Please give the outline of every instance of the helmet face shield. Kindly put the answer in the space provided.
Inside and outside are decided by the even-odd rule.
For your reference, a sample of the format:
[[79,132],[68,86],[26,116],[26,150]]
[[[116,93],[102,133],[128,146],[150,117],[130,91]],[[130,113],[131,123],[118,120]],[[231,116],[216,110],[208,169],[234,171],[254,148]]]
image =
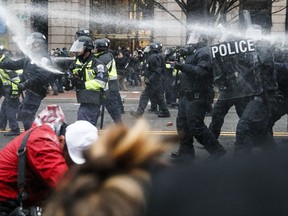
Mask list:
[[69,51],[72,52],[83,52],[85,49],[84,43],[86,42],[80,42],[79,40],[75,40],[77,41],[74,41]]
[[191,33],[188,39],[187,44],[187,45],[191,44],[195,44],[199,43],[199,38],[200,40],[201,33],[198,33],[194,31],[194,32]]
[[149,45],[145,47],[144,52],[145,53],[149,53],[151,50],[150,46]]
[[35,41],[34,37],[32,36],[28,36],[25,42],[25,46],[32,46]]

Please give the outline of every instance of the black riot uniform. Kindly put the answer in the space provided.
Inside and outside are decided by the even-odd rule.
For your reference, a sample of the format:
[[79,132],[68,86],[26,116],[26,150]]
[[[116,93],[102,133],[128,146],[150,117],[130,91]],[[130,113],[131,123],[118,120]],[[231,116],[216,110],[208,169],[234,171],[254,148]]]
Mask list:
[[170,113],[167,107],[164,97],[162,82],[163,84],[163,78],[165,67],[165,61],[163,57],[159,52],[158,45],[154,43],[148,44],[149,52],[146,62],[146,65],[144,74],[145,78],[145,88],[141,95],[138,107],[136,111],[131,110],[130,114],[135,117],[140,117],[143,115],[144,111],[147,106],[149,100],[153,100],[159,105],[159,110],[158,117],[170,117]]
[[262,88],[260,94],[255,94],[253,98],[247,105],[237,125],[236,131],[235,154],[240,155],[246,154],[250,152],[254,146],[258,146],[265,150],[269,150],[274,148],[275,144],[272,133],[271,128],[272,114],[275,112],[278,89],[277,81],[276,76],[274,65],[274,57],[269,42],[265,41],[259,41],[255,43],[255,51],[253,54],[254,63],[253,61],[253,73],[260,78]]
[[195,153],[194,151],[193,142],[194,136],[198,142],[204,146],[206,150],[210,153],[212,158],[217,158],[226,152],[222,145],[217,140],[214,136],[208,129],[204,122],[205,114],[209,110],[214,97],[213,88],[213,74],[210,53],[208,47],[198,44],[194,51],[186,58],[185,64],[177,63],[175,65],[175,69],[179,69],[181,72],[179,79],[180,79],[180,91],[177,121],[177,129],[180,140],[180,144],[178,154],[172,154],[172,156],[177,156],[181,158],[193,158]]
[[[238,116],[240,118],[246,106],[252,97],[250,96],[244,96],[234,97],[230,95],[231,93],[230,91],[232,87],[232,83],[228,81],[231,80],[231,71],[234,71],[230,64],[231,62],[226,60],[228,59],[223,57],[221,67],[217,63],[213,64],[213,70],[215,74],[221,74],[222,69],[222,76],[215,76],[214,81],[215,86],[219,89],[219,96],[216,102],[213,107],[212,112],[212,118],[209,129],[214,135],[218,139],[221,132],[221,129],[223,125],[225,117],[229,111],[232,106],[235,106],[235,109]],[[245,61],[241,61],[241,63],[245,63]],[[231,70],[228,72],[224,70]]]
[[74,79],[76,83],[76,94],[77,100],[80,105],[77,115],[77,120],[85,120],[89,122],[95,126],[100,113],[100,108],[103,98],[104,91],[107,90],[108,74],[107,68],[104,63],[95,57],[92,53],[94,46],[93,42],[91,38],[86,36],[80,36],[77,40],[73,42],[70,52],[76,53],[76,58],[74,62],[70,65],[70,70],[73,74]]
[[275,123],[276,122],[283,116],[287,114],[288,114],[288,84],[287,86],[288,80],[288,67],[287,63],[283,62],[276,62],[275,64],[275,68],[278,86],[278,94],[276,98],[276,106],[272,115],[271,127],[273,127]]
[[51,60],[46,49],[46,39],[44,35],[38,32],[35,32],[28,36],[26,42],[26,46],[30,48],[31,52],[30,56],[14,61],[6,61],[0,63],[0,68],[6,69],[13,70],[23,69],[23,73],[21,77],[21,80],[18,86],[19,90],[25,90],[25,97],[22,102],[18,115],[18,119],[22,121],[24,126],[24,129],[27,130],[31,127],[35,117],[36,112],[37,112],[42,100],[47,94],[48,83],[50,72],[46,69],[52,65]]
[[117,74],[116,63],[113,55],[108,49],[108,43],[103,39],[97,39],[95,42],[95,47],[96,45],[97,52],[95,55],[95,57],[102,61],[106,66],[108,70],[109,77],[108,86],[109,88],[107,93],[107,97],[104,101],[103,103],[115,123],[122,123],[121,113],[122,107],[121,94],[120,96],[119,87]]

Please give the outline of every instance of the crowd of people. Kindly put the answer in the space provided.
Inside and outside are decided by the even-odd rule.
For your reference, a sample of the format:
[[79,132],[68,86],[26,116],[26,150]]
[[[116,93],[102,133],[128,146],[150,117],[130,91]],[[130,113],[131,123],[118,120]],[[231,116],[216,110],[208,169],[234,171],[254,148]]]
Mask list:
[[[287,177],[286,160],[282,150],[278,151],[273,135],[273,127],[276,121],[287,113],[287,82],[288,67],[286,63],[286,51],[273,45],[263,37],[260,26],[252,26],[245,35],[237,36],[222,31],[220,37],[211,37],[192,31],[185,47],[163,49],[161,42],[151,42],[144,48],[132,52],[120,48],[115,51],[110,50],[110,40],[106,38],[92,40],[89,31],[79,30],[69,51],[73,56],[65,66],[65,77],[55,77],[53,58],[47,51],[47,41],[42,33],[34,32],[26,39],[27,55],[15,61],[1,48],[0,69],[3,101],[0,114],[0,128],[5,128],[8,121],[11,130],[5,135],[17,137],[0,149],[0,216],[14,215],[15,211],[22,212],[29,211],[26,215],[37,216],[43,207],[43,215],[114,215],[232,215],[270,215],[275,212],[279,215],[287,215],[287,208],[284,199],[287,195],[285,181]],[[164,154],[170,151],[170,146],[154,136],[147,136],[149,126],[141,119],[150,100],[152,110],[160,118],[170,117],[169,106],[177,106],[178,111],[176,121],[179,145],[178,150],[168,157]],[[48,87],[56,80],[62,84],[62,90],[75,90],[79,106],[76,122],[67,125],[64,113],[58,105],[50,105],[36,116],[42,100],[46,97]],[[235,105],[239,119],[236,130],[236,139],[233,157],[223,161],[217,160],[227,152],[218,139],[227,113]],[[125,81],[133,85],[143,85],[137,110],[130,110],[131,118],[139,118],[135,125],[130,129],[123,124],[121,115],[124,110],[119,90],[128,90]],[[115,123],[99,136],[96,125],[101,114],[101,107],[105,107]],[[196,164],[195,159],[194,138],[210,153],[208,160],[213,163]],[[255,146],[262,148],[265,154],[256,156],[250,153]],[[207,112],[212,113],[212,120],[209,126],[204,123]],[[258,184],[260,180],[255,173],[256,171],[270,183]],[[20,134],[18,120],[23,122],[25,132]],[[58,49],[52,55],[67,55],[63,50]],[[272,206],[267,205],[269,198],[262,198],[266,195],[273,198]],[[219,96],[214,104],[216,88],[219,92]],[[1,119],[4,115],[8,119],[2,124]],[[246,35],[252,31],[254,40]],[[269,177],[270,171],[276,179]],[[20,95],[24,96],[20,104]],[[251,172],[254,179],[250,181]]]

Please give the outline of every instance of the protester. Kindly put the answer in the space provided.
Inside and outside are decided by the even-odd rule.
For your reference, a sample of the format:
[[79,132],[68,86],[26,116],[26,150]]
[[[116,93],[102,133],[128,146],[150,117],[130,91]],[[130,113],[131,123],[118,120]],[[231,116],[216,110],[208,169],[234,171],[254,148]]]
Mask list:
[[98,142],[94,145],[84,154],[86,161],[84,165],[73,170],[67,175],[68,179],[61,184],[61,188],[51,197],[50,202],[44,209],[44,216],[56,216],[54,215],[71,216],[105,215],[114,216],[137,216],[144,215],[146,209],[147,193],[150,181],[150,168],[154,168],[161,164],[161,156],[164,151],[164,144],[160,142],[155,137],[147,136],[147,126],[143,121],[139,121],[133,128],[129,129],[123,125],[114,125],[107,129],[106,133],[102,134]]
[[[25,196],[21,199],[24,209],[28,209],[32,206],[42,206],[42,204],[50,194],[56,186],[58,182],[72,165],[77,164],[83,164],[85,161],[81,152],[98,139],[97,128],[88,122],[83,120],[67,125],[61,108],[56,105],[50,105],[43,110],[38,116],[31,129],[18,136],[6,145],[0,152],[0,215],[4,214],[8,214],[16,208],[20,206],[18,195],[24,191],[29,196]],[[17,152],[25,135],[31,131],[26,143],[26,148],[24,152],[26,156],[26,163],[25,176],[26,184],[18,189],[17,182],[20,170],[18,170],[19,160]]]

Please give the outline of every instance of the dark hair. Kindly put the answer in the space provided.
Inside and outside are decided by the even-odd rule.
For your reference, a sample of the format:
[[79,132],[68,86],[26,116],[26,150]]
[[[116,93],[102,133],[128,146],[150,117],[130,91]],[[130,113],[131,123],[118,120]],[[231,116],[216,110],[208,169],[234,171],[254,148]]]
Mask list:
[[150,166],[159,164],[165,148],[156,137],[147,136],[148,129],[146,125],[142,124],[137,124],[131,129],[122,125],[111,125],[101,136],[97,143],[83,153],[86,161],[83,165],[76,167],[69,172],[67,177],[61,185],[56,194],[53,196],[45,209],[44,215],[48,216],[52,215],[75,216],[81,215],[138,216],[144,215],[146,208],[146,190],[150,182],[149,170]]
[[62,123],[61,127],[60,128],[59,136],[62,135],[64,135],[65,137],[66,129],[68,126],[68,124],[66,123]]

